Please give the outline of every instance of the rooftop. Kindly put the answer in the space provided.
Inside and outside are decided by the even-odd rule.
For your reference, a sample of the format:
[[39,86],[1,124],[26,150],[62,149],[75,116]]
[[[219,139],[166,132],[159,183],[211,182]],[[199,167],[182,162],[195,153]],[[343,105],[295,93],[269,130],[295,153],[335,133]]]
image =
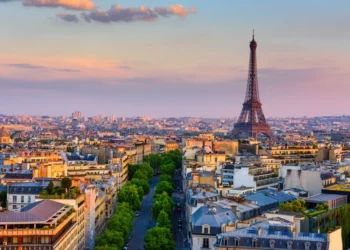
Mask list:
[[220,235],[231,237],[242,237],[246,236],[251,237],[256,237],[270,239],[292,239],[297,240],[308,241],[327,242],[327,234],[307,233],[294,233],[293,235],[292,229],[293,225],[289,222],[287,222],[280,218],[275,218],[272,220],[265,221],[263,222],[259,222],[247,228],[239,229],[234,231],[223,233]]
[[306,202],[317,203],[323,203],[334,200],[345,197],[344,195],[328,194],[320,194],[318,195],[317,195],[310,197],[306,199]]
[[41,183],[31,182],[22,182],[18,183],[11,183],[9,187],[8,188],[8,193],[11,194],[39,194],[43,189],[43,187],[39,184]]
[[6,211],[0,213],[0,224],[11,223],[17,223],[17,224],[30,222],[35,223],[50,223],[54,220],[58,218],[60,211],[64,209],[66,205],[50,200],[43,200],[28,205],[21,210],[21,212]]
[[329,187],[325,188],[325,189],[329,190],[338,191],[350,192],[350,183],[346,183],[342,184],[339,184],[333,185]]

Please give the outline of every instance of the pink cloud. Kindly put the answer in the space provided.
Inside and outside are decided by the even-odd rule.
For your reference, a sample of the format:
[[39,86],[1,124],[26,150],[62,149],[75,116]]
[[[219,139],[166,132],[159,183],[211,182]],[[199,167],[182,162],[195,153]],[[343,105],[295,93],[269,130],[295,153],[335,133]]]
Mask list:
[[23,3],[24,6],[45,7],[62,7],[66,9],[77,10],[91,10],[95,8],[94,2],[93,2],[89,0],[24,0]]
[[150,8],[145,6],[124,8],[120,5],[113,5],[110,9],[106,11],[102,10],[94,10],[89,13],[83,13],[82,16],[83,19],[88,22],[94,21],[103,23],[120,22],[148,21],[154,21],[161,17],[169,17],[171,16],[186,17],[187,15],[196,13],[196,9],[193,7],[187,9],[181,5],[177,4],[166,7],[160,7]]

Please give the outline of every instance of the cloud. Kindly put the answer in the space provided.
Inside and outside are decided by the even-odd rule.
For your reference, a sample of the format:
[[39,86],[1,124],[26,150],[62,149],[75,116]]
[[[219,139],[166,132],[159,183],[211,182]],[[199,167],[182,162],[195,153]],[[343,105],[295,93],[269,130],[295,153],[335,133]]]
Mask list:
[[81,70],[71,69],[64,68],[60,69],[52,69],[56,71],[71,73],[80,72],[81,72]]
[[49,68],[44,66],[31,64],[23,63],[15,63],[13,64],[5,64],[5,66],[10,67],[21,69],[31,69],[35,70],[40,69],[56,71],[63,72],[72,73],[77,72],[81,72],[80,70],[64,68]]
[[172,16],[185,17],[189,14],[196,13],[196,8],[192,7],[188,9],[184,8],[183,6],[178,4],[179,5],[173,5],[166,7],[162,7],[150,8],[145,6],[124,8],[120,5],[113,5],[110,9],[106,11],[102,10],[94,10],[89,13],[83,13],[82,16],[83,19],[88,22],[94,21],[103,23],[120,22],[148,21],[154,21],[160,17],[168,17]]
[[24,6],[45,7],[61,7],[66,9],[75,10],[91,10],[95,8],[95,6],[93,2],[89,0],[23,0],[23,4]]
[[188,9],[184,8],[182,5],[178,4],[174,5],[172,5],[168,7],[164,8],[165,7],[158,7],[154,8],[154,11],[158,14],[162,16],[168,17],[172,15],[175,15],[181,17],[185,17],[189,14],[197,13],[196,12],[196,8],[194,7],[192,7]]
[[38,65],[29,64],[23,63],[17,63],[13,64],[6,64],[6,66],[11,67],[25,69],[45,69],[46,67]]
[[57,12],[56,17],[61,19],[67,22],[76,22],[76,24],[79,20],[77,16],[78,15],[73,14],[59,13],[58,14]]
[[122,66],[119,66],[119,69],[130,70],[133,68],[129,66],[120,65]]

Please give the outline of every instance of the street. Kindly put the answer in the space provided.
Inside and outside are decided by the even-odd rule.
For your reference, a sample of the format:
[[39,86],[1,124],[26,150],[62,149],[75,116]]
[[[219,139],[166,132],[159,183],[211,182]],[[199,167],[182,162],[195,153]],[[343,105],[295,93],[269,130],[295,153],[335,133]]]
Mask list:
[[[176,250],[180,250],[190,249],[187,238],[187,227],[185,207],[185,195],[183,191],[183,187],[182,183],[181,172],[177,171],[175,176],[174,178],[175,188],[175,192],[174,192],[172,197],[175,203],[175,209],[173,214],[172,223],[172,229],[174,236],[176,244]],[[179,209],[176,204],[180,204],[180,205]]]
[[134,218],[133,225],[133,234],[131,239],[129,243],[128,250],[139,250],[137,249],[144,250],[143,245],[144,245],[143,241],[145,236],[148,229],[154,226],[155,226],[155,221],[152,220],[151,208],[153,204],[153,197],[155,192],[154,189],[157,184],[158,183],[160,178],[159,176],[155,176],[150,182],[150,191],[144,198],[142,202],[142,208],[139,212],[139,216]]

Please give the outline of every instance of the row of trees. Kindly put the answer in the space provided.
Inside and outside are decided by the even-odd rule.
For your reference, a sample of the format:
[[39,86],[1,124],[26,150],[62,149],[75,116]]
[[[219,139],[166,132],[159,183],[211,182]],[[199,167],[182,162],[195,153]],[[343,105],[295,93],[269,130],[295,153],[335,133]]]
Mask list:
[[116,211],[107,222],[107,226],[103,233],[96,238],[96,245],[95,250],[110,250],[123,249],[126,242],[128,240],[129,234],[133,229],[132,222],[134,218],[134,212],[128,203],[124,202],[117,205]]
[[181,152],[177,150],[175,151],[171,151],[162,156],[156,155],[151,155],[147,158],[145,160],[149,162],[152,167],[160,171],[160,181],[156,187],[152,209],[152,216],[156,221],[156,227],[148,230],[145,239],[145,250],[173,250],[175,247],[175,243],[171,229],[172,226],[171,221],[173,210],[175,204],[172,198],[172,194],[174,190],[174,185],[173,178],[176,168],[181,168]]
[[118,205],[115,214],[108,220],[106,228],[101,235],[96,238],[96,245],[95,250],[111,250],[122,249],[127,241],[130,233],[133,229],[132,222],[134,218],[134,212],[140,209],[143,196],[147,194],[150,190],[149,180],[154,176],[154,171],[147,162],[143,164],[129,165],[129,175],[130,181],[119,190],[118,195]]

